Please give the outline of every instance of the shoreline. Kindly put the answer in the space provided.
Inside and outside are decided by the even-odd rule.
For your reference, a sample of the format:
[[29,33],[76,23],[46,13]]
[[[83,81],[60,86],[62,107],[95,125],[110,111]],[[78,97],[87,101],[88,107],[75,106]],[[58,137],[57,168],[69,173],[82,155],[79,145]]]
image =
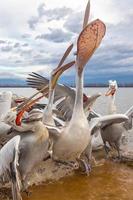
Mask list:
[[[84,88],[89,88],[87,87],[92,88],[108,88],[108,85],[85,85]],[[23,86],[25,85],[21,86],[9,85],[11,86],[6,85],[8,86],[0,86],[0,88],[32,88],[29,86]],[[118,83],[118,87],[121,88],[133,88],[133,85],[119,85]],[[67,86],[75,88],[75,86],[71,85],[67,85]],[[66,85],[65,83],[64,85]]]

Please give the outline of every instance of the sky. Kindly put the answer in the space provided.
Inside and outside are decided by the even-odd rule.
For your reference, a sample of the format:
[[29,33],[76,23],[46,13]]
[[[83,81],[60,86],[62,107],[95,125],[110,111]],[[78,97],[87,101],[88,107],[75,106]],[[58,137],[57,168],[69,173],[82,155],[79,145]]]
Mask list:
[[[36,72],[49,78],[51,70],[56,67],[69,44],[74,43],[76,46],[76,40],[82,29],[83,18],[87,0],[70,0],[72,1],[64,0],[3,0],[0,6],[0,83],[17,83],[19,84],[24,82],[30,72]],[[122,1],[114,0],[91,0],[91,8],[90,21],[99,18],[105,23],[107,28],[105,36],[101,44],[85,68],[85,83],[106,83],[110,79],[116,79],[120,83],[133,83],[133,26],[132,22],[133,16],[133,0],[120,0]],[[75,82],[75,69],[74,68],[64,73],[60,80],[70,84]],[[69,58],[66,62],[72,60],[74,49]]]

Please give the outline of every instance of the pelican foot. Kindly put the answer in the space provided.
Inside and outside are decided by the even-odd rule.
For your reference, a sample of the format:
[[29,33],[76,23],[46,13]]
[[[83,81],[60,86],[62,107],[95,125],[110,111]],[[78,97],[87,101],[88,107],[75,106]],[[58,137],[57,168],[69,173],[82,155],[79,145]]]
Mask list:
[[122,156],[113,156],[112,159],[114,162],[118,162],[118,163],[122,161]]
[[51,158],[51,157],[50,153],[48,156],[43,159],[43,161],[46,161]]
[[28,186],[29,186],[28,182],[26,180],[22,180],[21,182],[22,186],[21,185],[22,189],[21,187],[21,192],[25,193],[27,197],[30,197],[32,193],[29,189],[28,191]]
[[30,197],[32,193],[32,192],[26,189],[26,190],[23,191],[23,193],[25,193],[27,197]]
[[106,144],[104,144],[104,148],[106,155],[106,159],[110,158],[109,157],[109,154],[111,150]]
[[85,162],[85,160],[77,158],[77,160],[79,164],[79,168],[81,169],[82,173],[88,175],[86,176],[90,175],[91,169],[91,165],[89,163]]
[[104,165],[105,161],[104,159],[103,159],[99,161],[96,160],[94,156],[92,156],[92,163],[94,166],[95,167],[99,167],[103,165]]
[[7,135],[10,135],[14,130],[14,128],[12,126],[7,133]]

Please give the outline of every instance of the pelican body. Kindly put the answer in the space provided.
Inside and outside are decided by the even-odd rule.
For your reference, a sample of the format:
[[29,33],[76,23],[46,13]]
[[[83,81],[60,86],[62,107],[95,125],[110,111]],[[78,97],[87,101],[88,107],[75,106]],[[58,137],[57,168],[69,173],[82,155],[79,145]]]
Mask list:
[[[88,145],[90,146],[92,137],[87,118],[84,111],[83,104],[83,71],[84,67],[90,58],[93,54],[96,48],[99,46],[102,39],[105,33],[105,25],[99,20],[95,20],[85,27],[81,33],[80,34],[77,42],[77,46],[76,69],[76,95],[74,107],[71,120],[70,121],[66,127],[62,128],[62,130],[59,137],[54,141],[53,148],[53,158],[55,159],[67,161],[79,159],[82,153],[86,149]],[[91,148],[88,149],[91,151]]]
[[[0,152],[1,157],[0,170],[0,177],[4,174],[8,174],[8,170],[9,171],[12,184],[12,188],[13,200],[19,200],[21,199],[20,190],[26,190],[28,186],[28,184],[27,180],[28,176],[32,171],[35,166],[48,157],[49,157],[48,148],[49,150],[49,134],[47,129],[41,120],[42,118],[42,112],[36,110],[32,110],[29,114],[29,117],[26,119],[26,123],[24,123],[24,127],[18,127],[16,135],[17,135],[7,142],[2,148]],[[20,140],[17,142],[18,138]],[[9,150],[10,148],[10,152],[9,154]]]
[[34,133],[32,132],[21,134],[21,138],[19,148],[20,153],[19,160],[19,166],[18,168],[23,181],[24,181],[28,174],[32,172],[32,169],[48,155],[49,141],[49,135],[47,130],[41,121],[38,121],[34,122],[30,122],[30,126],[33,126],[34,128]]
[[[126,131],[122,123],[118,124],[117,123],[113,123],[113,124],[105,126],[105,127],[101,129],[101,134],[104,144],[105,150],[108,156],[108,154],[109,150],[106,144],[108,141],[108,143],[112,149],[113,148],[116,149],[118,153],[118,158],[120,158],[121,157],[120,148],[121,141],[123,133],[124,132]],[[109,84],[109,89],[106,94],[106,96],[110,96],[109,110],[109,114],[116,114],[117,111],[115,103],[115,96],[118,86],[116,81],[111,81],[110,79]]]
[[73,113],[72,118],[69,123],[67,127],[64,127],[61,133],[60,132],[60,137],[54,142],[53,147],[53,158],[59,160],[65,160],[70,161],[75,160],[75,159],[80,157],[81,153],[82,153],[89,142],[90,137],[89,130],[88,122],[84,113],[83,106],[83,95],[82,91],[83,83],[82,77],[77,77],[77,84],[76,97],[74,109]]

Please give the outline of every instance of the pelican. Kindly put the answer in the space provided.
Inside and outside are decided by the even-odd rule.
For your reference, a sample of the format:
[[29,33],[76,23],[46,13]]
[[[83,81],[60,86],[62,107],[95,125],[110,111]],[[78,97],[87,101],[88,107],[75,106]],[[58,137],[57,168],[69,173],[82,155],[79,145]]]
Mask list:
[[[45,123],[51,125],[55,125],[54,117],[51,115],[53,114],[52,111],[54,97],[54,93],[55,87],[59,77],[64,71],[68,69],[72,66],[74,65],[75,61],[71,61],[71,62],[64,65],[63,64],[65,60],[71,51],[73,47],[73,44],[69,46],[65,52],[58,65],[52,72],[50,81],[46,85],[41,88],[41,92],[43,93],[42,97],[44,96],[48,96],[48,103],[45,107],[43,114],[43,120],[42,118],[43,123]],[[39,94],[37,93],[32,96],[23,104],[19,106],[19,110],[21,110],[20,114],[19,114],[21,119],[21,113],[23,114],[26,107],[29,102],[30,104],[30,100],[37,95]],[[31,103],[33,106],[36,101],[35,99],[33,105],[31,101]],[[18,120],[19,120],[18,116],[17,119]],[[38,97],[37,100],[39,100]],[[57,117],[56,120],[58,120]],[[48,90],[49,87],[49,92]],[[39,98],[41,98],[40,96]]]
[[[22,188],[24,191],[27,187],[27,175],[31,172],[35,165],[36,165],[44,159],[45,159],[49,158],[49,154],[48,152],[50,143],[49,142],[49,135],[47,130],[43,124],[42,119],[44,113],[37,109],[34,109],[29,112],[28,116],[25,120],[25,122],[21,123],[22,117],[25,111],[31,106],[31,101],[29,104],[28,100],[26,105],[23,105],[23,109],[21,109],[17,114],[17,118],[15,112],[10,113],[6,116],[5,121],[7,123],[13,127],[18,133],[20,137],[17,139],[18,143],[17,142],[18,147],[17,151],[21,152],[20,153],[19,156],[17,153],[19,166],[18,168],[18,172],[16,170],[15,173],[17,183],[12,181],[14,181],[12,175],[11,176],[11,180],[13,185],[12,190],[13,198],[20,199],[21,199],[20,191],[21,187],[18,188],[19,183],[18,181],[22,184]],[[51,83],[52,88],[54,91],[54,89],[56,82],[63,71],[64,71],[70,67],[74,64],[74,61],[63,66],[59,66],[52,72]],[[15,143],[16,145],[16,140],[17,136],[16,136],[8,142],[7,143],[3,148],[7,150],[4,151],[8,151],[9,145]],[[7,165],[10,163],[4,163],[3,158],[1,162],[2,166],[6,165],[10,168],[10,172],[13,173],[12,169]],[[17,174],[19,172],[21,179],[17,180]],[[6,172],[6,168],[1,172],[0,176],[1,175]],[[11,162],[15,163],[14,162],[13,158],[9,158]],[[51,101],[51,95],[49,95],[49,100]],[[47,92],[46,87],[43,92]],[[15,156],[12,152],[12,157]],[[17,161],[15,164],[15,169],[16,167]],[[11,150],[14,151],[14,148]],[[3,153],[1,153],[2,157]],[[16,126],[15,124],[16,121]],[[50,103],[51,106],[51,102]]]
[[[120,146],[123,133],[126,131],[125,124],[129,124],[128,120],[127,122],[118,124],[114,123],[105,127],[101,129],[101,135],[104,143],[105,149],[105,150],[108,156],[108,154],[109,150],[106,144],[108,141],[109,146],[112,147],[117,150],[118,154],[118,158],[120,159],[122,155],[121,154]],[[117,88],[118,88],[116,80],[112,81],[111,79],[109,82],[109,88],[105,95],[108,96],[110,96],[109,108],[108,110],[109,114],[115,114],[117,113],[117,109],[115,103],[115,99]],[[124,114],[126,115],[130,118],[133,112],[133,107],[132,107]]]
[[[60,61],[59,64],[56,69],[53,70],[51,76],[51,80],[49,84],[50,91],[49,94],[49,100],[47,105],[45,108],[43,115],[43,122],[52,124],[53,122],[55,126],[55,124],[52,115],[52,102],[54,93],[54,89],[57,81],[60,75],[66,70],[72,66],[75,62],[76,61],[73,61],[62,66],[61,66],[65,60],[66,58],[69,54],[73,46],[74,45],[70,45],[67,49]],[[23,124],[23,127],[19,126],[18,126],[22,117],[27,109],[29,110],[29,106],[30,107],[33,105],[29,103],[31,98],[32,98],[36,95],[34,95],[28,99],[26,99],[24,103],[17,107],[17,110],[21,110],[18,114],[15,112],[9,112],[6,116],[4,120],[5,123],[9,125],[5,125],[9,127],[6,134],[10,134],[8,133],[13,129],[18,131],[19,132],[24,132],[29,130],[29,125],[27,130],[26,127],[28,127]],[[43,95],[47,95],[48,93],[48,84],[40,91],[43,92]],[[16,120],[17,122],[17,126],[15,123],[16,114],[17,114],[17,118]],[[6,136],[8,137],[4,139],[9,139],[9,136]],[[39,100],[40,96],[38,99]],[[34,103],[36,102],[35,100]],[[56,119],[57,121],[57,118]]]
[[[118,86],[117,87],[117,82],[115,81],[110,80],[109,83],[109,88],[105,95],[106,96],[110,96],[110,100],[108,110],[109,115],[111,116],[115,115],[114,116],[120,115],[124,117],[125,115],[125,121],[124,119],[119,121],[116,117],[116,119],[103,124],[101,122],[101,126],[99,126],[102,138],[103,141],[106,154],[107,158],[110,150],[111,149],[107,146],[107,142],[111,148],[112,147],[117,150],[118,156],[118,158],[121,158],[120,145],[123,133],[132,127],[132,120],[133,106],[124,114],[115,114],[117,113],[117,109],[115,103],[115,97]],[[101,118],[104,117],[94,111],[92,111],[88,117],[89,121],[92,118]]]
[[[91,56],[99,45],[102,38],[105,32],[105,27],[103,23],[99,20],[95,20],[95,21],[85,27],[86,22],[84,25],[84,29],[81,33],[79,37],[78,42],[76,65],[77,82],[76,85],[76,98],[74,97],[75,103],[69,118],[70,120],[66,126],[59,129],[59,128],[47,125],[48,128],[54,132],[53,136],[57,138],[54,140],[53,151],[53,156],[54,160],[59,160],[66,163],[72,160],[79,159],[83,151],[89,161],[91,154],[91,131],[93,131],[98,124],[102,124],[104,126],[111,123],[115,121],[118,123],[125,121],[128,118],[124,115],[105,116],[98,119],[94,120],[91,127],[89,128],[88,122],[85,115],[83,108],[83,95],[82,91],[83,83],[83,79],[82,74],[83,68],[87,61]],[[45,84],[49,82],[45,78],[35,73],[30,76],[33,78],[29,78],[28,81],[31,86],[36,88],[41,91],[42,86],[42,82]],[[71,91],[67,93],[70,94],[72,90],[71,90],[67,86],[63,87],[58,85],[55,90],[55,102],[58,97],[59,92],[56,91],[60,90],[63,93],[64,88],[65,88],[65,91]],[[85,19],[89,16],[86,12],[84,22],[89,21]],[[88,2],[86,11],[89,7],[89,2]],[[61,103],[61,109],[63,104]],[[68,107],[72,107],[69,104]],[[68,111],[66,108],[66,114]],[[101,32],[99,31],[101,27]],[[62,94],[60,96],[65,95]],[[65,101],[68,102],[70,101]],[[69,99],[69,95],[68,96]]]
[[[108,123],[107,122],[107,121],[111,123],[114,120],[118,121],[118,122],[127,120],[127,117],[122,115],[105,116],[100,119],[101,120],[98,119],[89,126],[90,125],[84,112],[83,105],[83,69],[87,62],[93,54],[96,49],[99,46],[102,39],[105,33],[105,26],[102,21],[98,20],[96,20],[87,25],[81,33],[78,39],[77,44],[76,70],[76,95],[74,107],[71,119],[67,125],[59,129],[55,128],[54,135],[56,131],[57,133],[57,137],[54,141],[53,146],[53,153],[52,155],[53,159],[59,161],[63,163],[69,163],[74,160],[75,161],[76,160],[81,161],[80,157],[83,152],[86,157],[87,157],[90,161],[92,148],[91,143],[92,135],[90,134],[94,131],[93,130],[99,123],[104,124]],[[47,126],[48,128],[53,130],[54,128],[55,127],[50,126]],[[85,165],[85,170],[87,170],[86,163],[82,163]]]
[[[12,190],[13,200],[20,200],[21,198],[20,190],[22,189],[26,189],[27,187],[27,176],[31,173],[33,168],[43,160],[43,159],[48,157],[49,139],[49,135],[48,131],[44,125],[41,120],[42,118],[42,112],[39,110],[32,110],[26,119],[25,124],[23,131],[25,130],[25,134],[20,134],[14,137],[5,144],[0,151],[0,177],[4,177],[8,176],[12,183]],[[28,131],[31,130],[33,131]]]
[[75,100],[74,107],[71,119],[67,125],[59,129],[59,128],[53,126],[47,125],[45,126],[54,131],[54,133],[53,134],[55,138],[55,131],[57,134],[57,136],[53,143],[53,152],[52,156],[54,160],[59,161],[63,163],[71,163],[71,161],[76,161],[77,159],[80,160],[80,157],[82,153],[91,142],[91,134],[87,119],[83,108],[83,69],[87,62],[93,54],[100,44],[101,41],[105,33],[105,26],[102,21],[98,20],[95,20],[85,27],[83,31],[81,33],[78,39],[77,43],[77,47],[76,66],[75,64],[76,70],[76,95]]
[[27,98],[22,96],[18,96],[17,94],[14,94],[12,95],[11,108],[15,108],[16,107],[20,104],[24,102]]

